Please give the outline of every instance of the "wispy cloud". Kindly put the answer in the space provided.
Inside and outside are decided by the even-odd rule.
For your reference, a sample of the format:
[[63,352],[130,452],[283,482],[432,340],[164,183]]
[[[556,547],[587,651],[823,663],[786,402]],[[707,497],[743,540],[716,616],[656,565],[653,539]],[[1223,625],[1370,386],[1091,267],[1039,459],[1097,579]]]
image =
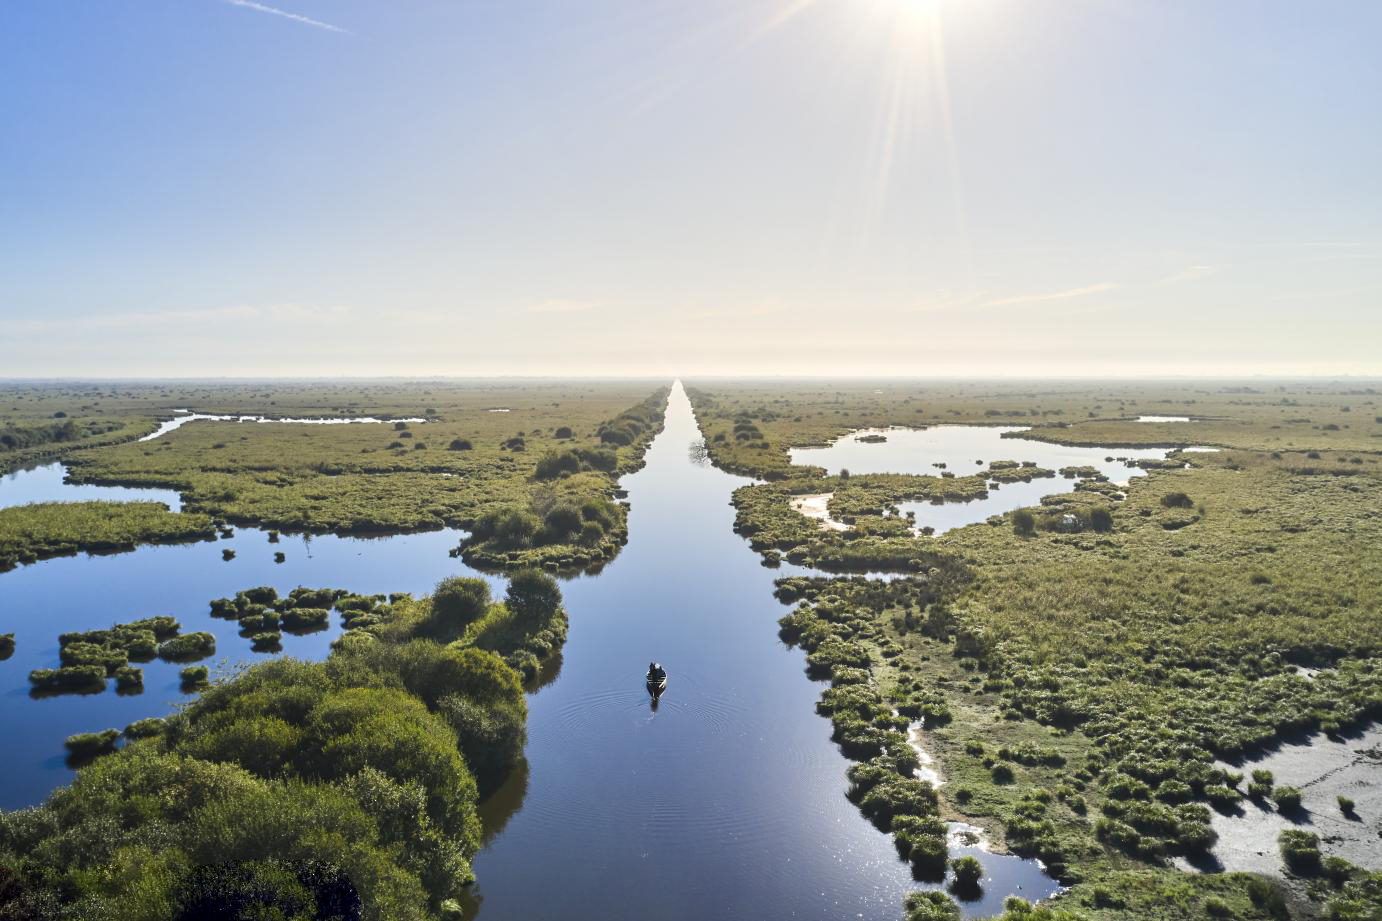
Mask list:
[[560,314],[585,312],[594,310],[596,306],[593,302],[561,299],[552,299],[531,304],[527,309],[528,313],[545,314]]
[[1207,277],[1215,273],[1216,267],[1209,265],[1192,265],[1180,271],[1160,279],[1156,284],[1165,285],[1174,284],[1192,281]]
[[16,332],[44,333],[61,331],[72,334],[102,330],[179,328],[190,326],[218,332],[230,325],[235,326],[251,323],[262,325],[314,323],[340,319],[351,311],[349,307],[333,305],[314,306],[291,303],[264,305],[239,305],[205,308],[117,312],[76,316],[37,318],[17,321],[9,327]]
[[1081,287],[1053,292],[1020,295],[995,299],[984,302],[981,306],[986,307],[994,307],[1030,303],[1064,300],[1096,294],[1116,289],[1120,287],[1118,283],[1104,282]]
[[286,11],[251,0],[224,0],[230,5],[277,16],[305,25],[337,33],[348,34],[348,30],[307,16]]

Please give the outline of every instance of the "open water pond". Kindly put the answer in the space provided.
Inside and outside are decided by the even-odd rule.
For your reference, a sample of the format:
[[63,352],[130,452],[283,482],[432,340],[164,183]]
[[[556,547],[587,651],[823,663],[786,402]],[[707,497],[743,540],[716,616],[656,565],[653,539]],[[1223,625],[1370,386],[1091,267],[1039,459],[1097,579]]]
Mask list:
[[179,415],[160,424],[155,431],[139,439],[140,442],[152,441],[167,433],[193,422],[203,421],[271,424],[276,423],[322,425],[361,424],[378,424],[398,422],[413,423],[426,423],[424,418],[413,418],[387,419],[371,417],[311,417],[305,418],[283,417],[271,417],[259,415],[224,415],[197,413],[187,410],[179,410]]
[[[922,429],[898,428],[855,431],[824,447],[793,448],[789,453],[792,463],[824,467],[832,476],[846,469],[852,474],[889,473],[941,476],[943,471],[961,478],[981,473],[994,461],[1032,462],[1038,467],[1053,471],[1068,467],[1091,467],[1112,483],[1123,484],[1144,473],[1130,461],[1166,458],[1174,447],[1122,448],[1070,446],[1007,436],[1029,430],[1023,426],[938,425]],[[1079,479],[1055,476],[1024,482],[990,484],[988,497],[967,502],[900,502],[897,506],[901,514],[914,513],[916,529],[931,527],[938,534],[1020,508],[1039,505],[1043,497],[1069,492]]]
[[174,490],[115,487],[66,483],[66,469],[61,463],[50,463],[0,475],[0,508],[36,503],[90,501],[149,501],[162,502],[173,511],[179,511],[181,507],[180,495]]
[[[627,916],[644,903],[669,920],[744,917],[897,921],[904,893],[919,887],[886,834],[875,829],[846,797],[848,762],[830,740],[831,724],[814,711],[821,686],[805,677],[803,652],[783,646],[775,622],[786,609],[773,598],[773,579],[796,569],[768,570],[734,530],[730,492],[747,481],[706,464],[689,404],[679,384],[670,398],[665,429],[650,447],[645,468],[621,480],[631,503],[629,544],[601,574],[570,579],[563,587],[571,620],[570,640],[531,696],[526,763],[484,806],[488,844],[475,860],[474,912],[482,919],[604,919]],[[57,664],[57,634],[163,613],[177,615],[185,631],[209,630],[218,636],[217,659],[255,660],[235,624],[210,618],[207,601],[254,585],[338,587],[365,593],[426,592],[443,576],[471,572],[446,554],[462,536],[454,530],[377,539],[284,537],[277,545],[256,529],[239,528],[230,540],[146,548],[115,556],[59,558],[0,574],[0,619],[18,638],[16,655],[0,666],[5,705],[0,721],[11,759],[2,795],[7,808],[31,804],[70,777],[61,754],[64,736],[163,713],[181,699],[175,665],[147,664],[143,696],[29,698],[27,671]],[[981,898],[963,904],[970,918],[996,914],[1008,894],[1038,900],[1059,890],[1037,863],[957,843],[952,855],[976,855],[986,868]],[[288,654],[319,659],[340,627],[335,616],[330,631],[284,639]],[[653,658],[668,668],[670,688],[655,709],[643,688],[642,672]],[[236,549],[234,560],[222,562],[222,548]]]

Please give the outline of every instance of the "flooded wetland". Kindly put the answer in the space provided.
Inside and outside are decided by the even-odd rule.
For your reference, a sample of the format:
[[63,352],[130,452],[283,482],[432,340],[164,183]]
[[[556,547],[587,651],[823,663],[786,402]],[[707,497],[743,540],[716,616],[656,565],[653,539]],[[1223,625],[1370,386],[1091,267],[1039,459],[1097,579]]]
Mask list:
[[[1159,501],[1144,515],[1152,477],[1157,498],[1225,449],[1179,444],[1104,447],[1039,440],[1031,426],[1003,424],[862,425],[815,448],[777,444],[790,466],[757,479],[716,453],[718,417],[701,395],[698,410],[678,383],[639,464],[616,482],[626,513],[627,540],[611,562],[560,577],[570,634],[529,683],[524,758],[480,804],[483,841],[461,909],[468,918],[608,918],[655,892],[665,918],[762,917],[895,919],[909,892],[944,892],[968,918],[997,917],[1011,896],[1031,902],[1084,900],[1081,863],[1068,843],[1104,784],[1081,760],[1088,741],[1023,719],[1014,684],[992,660],[977,669],[962,627],[907,629],[917,614],[934,623],[964,583],[942,590],[955,547],[1003,561],[1012,550],[991,540],[1011,533],[1017,509],[1054,509],[1028,540],[1081,543],[1100,533],[1088,509],[1103,505],[1170,534],[1206,513]],[[10,761],[3,806],[30,807],[71,779],[79,762],[62,754],[67,737],[164,715],[199,695],[179,677],[186,662],[148,661],[139,693],[35,694],[26,675],[59,665],[58,635],[163,615],[214,637],[215,652],[200,659],[219,681],[277,655],[322,661],[343,633],[340,615],[259,652],[243,628],[212,616],[208,602],[260,585],[285,596],[298,586],[421,599],[446,576],[475,577],[502,593],[506,575],[474,569],[457,558],[472,534],[457,526],[363,537],[219,523],[206,540],[28,562],[0,576],[0,608],[8,612],[16,650],[1,666]],[[1200,816],[1181,807],[1184,835],[1202,821],[1217,841],[1188,857],[1172,843],[1162,859],[1206,881],[1219,871],[1277,872],[1276,834],[1284,828],[1313,828],[1327,849],[1365,867],[1377,863],[1370,728],[1361,735],[1220,763],[1222,778],[1266,764],[1305,792],[1304,813],[1289,816],[1256,799]],[[190,504],[178,489],[69,482],[62,463],[48,463],[0,478],[0,510],[40,503],[147,502],[185,513]],[[836,701],[854,699],[877,727],[900,726],[896,742],[911,752],[899,769],[935,805],[881,821],[868,791],[874,762]],[[775,557],[744,530],[745,493],[782,488],[783,532],[817,542],[809,553]],[[844,578],[831,569],[832,552],[879,540],[905,544],[931,577],[914,583],[915,560]],[[180,414],[149,437],[222,438],[256,416]],[[932,496],[924,500],[899,498],[859,517],[860,502],[835,503],[860,488]],[[641,679],[648,660],[661,661],[672,679],[662,699],[651,701]],[[820,666],[825,646],[807,625],[815,617],[843,643],[840,664]],[[938,820],[941,863],[924,862],[917,830]],[[840,597],[873,620],[873,626],[831,626]],[[1112,844],[1090,867],[1113,879],[1129,858]],[[1333,818],[1327,800],[1348,790],[1356,801],[1353,817]],[[1181,422],[1181,417],[1142,416],[1132,426]],[[977,860],[977,881],[967,884],[965,858]],[[364,430],[389,420],[347,419]],[[1268,668],[1279,682],[1306,680]],[[1126,815],[1115,798],[1104,816]],[[906,611],[919,585],[923,604]],[[1072,819],[1049,822],[1055,808]]]

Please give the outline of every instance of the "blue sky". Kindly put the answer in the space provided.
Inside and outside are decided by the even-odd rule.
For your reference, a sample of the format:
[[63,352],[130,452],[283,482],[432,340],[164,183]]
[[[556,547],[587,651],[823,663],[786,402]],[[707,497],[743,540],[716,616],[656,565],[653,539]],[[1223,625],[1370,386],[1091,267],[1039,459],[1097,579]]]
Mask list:
[[13,0],[0,11],[0,317],[7,349],[1,376],[493,374],[1382,374],[1382,4],[1272,0],[463,0],[400,3],[354,0]]

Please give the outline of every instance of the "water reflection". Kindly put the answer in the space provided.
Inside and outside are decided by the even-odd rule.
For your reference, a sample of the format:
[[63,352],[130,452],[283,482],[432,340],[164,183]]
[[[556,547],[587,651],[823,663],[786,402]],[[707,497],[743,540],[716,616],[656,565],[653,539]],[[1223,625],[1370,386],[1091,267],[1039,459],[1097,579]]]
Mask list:
[[[938,425],[923,429],[859,430],[825,447],[791,449],[790,456],[794,464],[821,466],[833,475],[847,469],[851,474],[890,473],[937,476],[949,473],[961,478],[982,472],[995,460],[1029,462],[1047,470],[1081,468],[1064,476],[1037,478],[1029,482],[989,483],[987,497],[969,501],[926,502],[914,501],[897,503],[899,514],[914,517],[914,531],[939,534],[1021,508],[1039,505],[1044,497],[1068,492],[1086,476],[1086,469],[1118,485],[1144,474],[1133,462],[1168,457],[1173,447],[1121,448],[1067,446],[1011,436],[1030,431],[1023,426]],[[803,502],[802,512],[819,519],[826,511],[819,501],[815,507]],[[825,518],[825,526],[839,529],[843,525]],[[818,501],[820,496],[801,498]]]

